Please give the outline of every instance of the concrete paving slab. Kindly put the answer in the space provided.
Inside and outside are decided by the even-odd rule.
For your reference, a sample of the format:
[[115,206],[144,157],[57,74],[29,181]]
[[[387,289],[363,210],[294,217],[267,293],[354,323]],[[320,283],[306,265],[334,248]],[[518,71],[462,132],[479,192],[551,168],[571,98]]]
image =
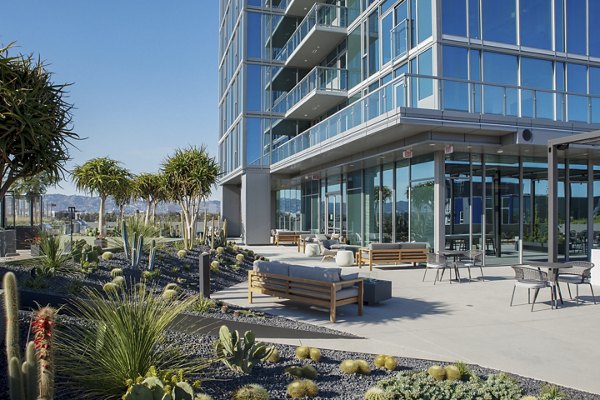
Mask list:
[[[383,352],[400,356],[446,361],[459,360],[542,380],[594,393],[600,393],[600,381],[596,379],[594,366],[600,353],[597,344],[600,327],[600,305],[591,304],[591,296],[583,286],[580,291],[583,298],[590,301],[578,306],[565,298],[564,306],[556,310],[551,310],[549,289],[540,293],[534,312],[530,312],[526,291],[517,289],[514,307],[508,306],[514,283],[512,269],[508,266],[484,267],[485,281],[458,282],[449,283],[445,275],[443,282],[433,285],[433,273],[429,272],[426,281],[422,282],[424,268],[407,266],[375,268],[371,273],[366,268],[348,267],[343,270],[349,273],[359,272],[361,276],[392,281],[393,298],[379,305],[365,308],[363,317],[357,317],[357,307],[352,305],[341,307],[338,312],[338,323],[329,323],[328,313],[284,300],[258,295],[253,305],[247,304],[247,284],[243,283],[217,293],[212,297],[234,304],[354,334],[366,338],[360,340],[328,339],[268,339],[274,341],[296,345],[300,343],[324,348],[375,353]],[[310,266],[335,266],[334,262],[311,258],[297,252],[296,246],[257,246],[250,249],[270,259]],[[474,277],[479,277],[479,271],[472,271]]]

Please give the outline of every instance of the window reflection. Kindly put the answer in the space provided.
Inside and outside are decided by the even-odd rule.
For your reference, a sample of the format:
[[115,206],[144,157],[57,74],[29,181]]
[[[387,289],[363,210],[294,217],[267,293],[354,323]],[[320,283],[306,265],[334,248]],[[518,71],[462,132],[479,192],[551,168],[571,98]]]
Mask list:
[[482,0],[483,30],[483,39],[489,41],[493,41],[510,44],[516,44],[516,0],[505,0],[501,1],[495,0]]

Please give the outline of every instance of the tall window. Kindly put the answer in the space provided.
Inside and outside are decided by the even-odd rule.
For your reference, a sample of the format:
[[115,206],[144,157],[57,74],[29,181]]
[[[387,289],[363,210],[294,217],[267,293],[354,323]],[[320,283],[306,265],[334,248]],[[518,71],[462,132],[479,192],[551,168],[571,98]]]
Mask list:
[[590,18],[589,29],[589,52],[590,56],[596,57],[600,57],[600,25],[597,20],[598,16],[600,16],[600,0],[589,0],[589,14]]
[[442,3],[442,23],[443,33],[446,34],[461,36],[466,36],[466,4],[465,0],[444,0]]
[[567,10],[566,8],[567,14],[567,52],[578,54],[586,54],[586,12],[585,1],[579,0],[566,0]]
[[552,49],[552,0],[520,0],[520,44],[524,46],[550,50]]
[[[484,52],[483,57],[483,75],[485,83],[489,83],[503,85],[517,85],[518,81],[517,76],[517,59],[515,56],[489,52]],[[484,113],[510,115],[518,116],[518,90],[499,86],[484,86]]]
[[378,12],[377,10],[368,16],[368,30],[367,34],[368,52],[368,60],[369,76],[370,76],[379,70],[379,25]]
[[483,30],[483,40],[492,41],[510,44],[516,44],[516,0],[505,0],[501,1],[495,0],[482,0]]
[[[551,61],[522,57],[521,62],[521,85],[527,88],[553,90],[553,66]],[[529,117],[554,119],[553,107],[554,97],[551,92],[528,90],[522,90],[521,108],[523,117]]]
[[361,42],[360,25],[349,34],[347,41],[347,66],[349,74],[348,79],[348,86],[351,88],[360,83],[361,79]]
[[392,57],[391,54],[391,39],[393,24],[393,13],[391,12],[386,15],[382,20],[381,25],[382,23],[382,65],[384,65],[390,61]]
[[[443,51],[443,77],[456,78],[464,80],[468,80],[468,50],[465,48],[448,46],[444,46]],[[443,109],[469,111],[469,86],[467,83],[451,81],[443,81]]]
[[585,94],[587,93],[587,67],[579,64],[568,64],[567,69],[567,81],[568,101],[568,113],[569,121],[576,121],[587,122],[587,116],[588,104],[586,96],[572,94],[572,93]]

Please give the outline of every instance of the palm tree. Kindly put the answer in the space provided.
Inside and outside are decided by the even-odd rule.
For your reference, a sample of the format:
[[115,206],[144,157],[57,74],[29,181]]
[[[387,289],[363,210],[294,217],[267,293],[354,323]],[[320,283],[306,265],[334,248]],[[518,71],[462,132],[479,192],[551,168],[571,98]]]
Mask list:
[[126,182],[131,176],[130,172],[126,169],[121,167],[119,162],[105,157],[91,159],[80,166],[76,166],[72,172],[73,180],[78,190],[82,191],[86,191],[92,194],[97,193],[100,199],[99,218],[98,229],[101,236],[104,234],[104,222],[105,204],[107,197],[117,192]]
[[50,73],[45,70],[45,65],[31,55],[8,56],[10,46],[0,48],[0,200],[17,180],[32,177],[44,172],[50,183],[56,183],[64,176],[64,163],[69,160],[69,147],[74,140],[79,140],[79,136],[72,131],[71,116],[72,105],[65,101],[65,90],[68,85],[59,85],[52,83]]
[[134,179],[135,191],[136,195],[144,199],[146,203],[146,207],[144,223],[148,225],[152,213],[152,221],[154,221],[154,215],[157,203],[163,200],[165,188],[165,177],[161,174],[143,173],[138,175]]
[[174,155],[168,158],[163,164],[162,169],[165,176],[168,193],[171,198],[178,202],[181,208],[185,224],[184,231],[184,244],[187,249],[192,248],[195,235],[195,227],[201,203],[209,197],[216,182],[219,172],[219,167],[215,159],[209,156],[204,145],[200,148],[192,146],[185,149],[177,149]]

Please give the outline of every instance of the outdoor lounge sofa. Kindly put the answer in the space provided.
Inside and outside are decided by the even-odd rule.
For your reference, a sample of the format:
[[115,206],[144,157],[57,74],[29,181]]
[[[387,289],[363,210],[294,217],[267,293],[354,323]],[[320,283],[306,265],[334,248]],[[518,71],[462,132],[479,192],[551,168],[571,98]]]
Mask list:
[[361,316],[363,312],[363,299],[364,293],[363,278],[357,278],[357,274],[345,277],[341,275],[341,268],[308,267],[277,262],[261,261],[255,261],[253,270],[248,271],[248,302],[252,305],[254,293],[265,294],[275,297],[285,298],[298,302],[329,309],[331,322],[336,322],[336,308],[343,305],[352,304],[358,304],[358,315]]
[[278,246],[281,244],[286,243],[290,244],[295,245],[299,242],[300,235],[308,234],[310,232],[300,231],[294,231],[282,230],[276,229],[278,230],[274,230],[273,235],[274,236],[273,243]]
[[413,263],[414,265],[427,261],[428,244],[423,242],[408,242],[406,243],[372,243],[367,247],[360,249],[358,253],[358,264],[361,269],[363,264],[368,264],[371,271],[374,264],[392,264]]

